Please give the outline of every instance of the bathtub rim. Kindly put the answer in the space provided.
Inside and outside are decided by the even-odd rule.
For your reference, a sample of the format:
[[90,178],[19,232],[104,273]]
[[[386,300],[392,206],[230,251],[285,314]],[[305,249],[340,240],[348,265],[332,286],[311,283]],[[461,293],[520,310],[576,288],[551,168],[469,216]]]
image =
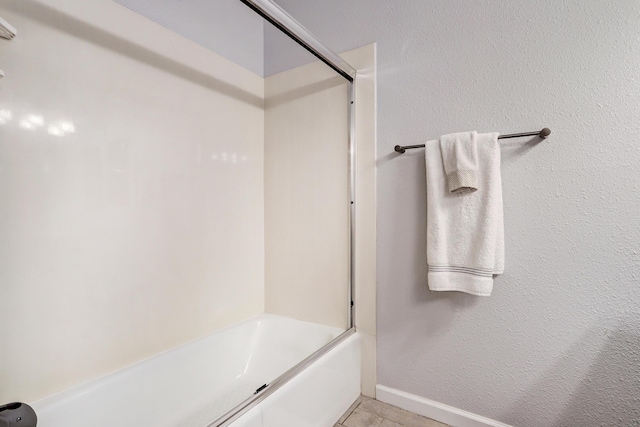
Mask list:
[[268,384],[261,390],[204,427],[225,427],[229,426],[243,415],[263,401],[321,358],[357,332],[355,326],[342,333],[280,376]]
[[[78,393],[85,393],[92,390],[97,387],[106,380],[111,379],[117,376],[125,375],[129,372],[138,368],[142,365],[153,361],[175,352],[187,350],[191,347],[206,341],[215,335],[219,335],[250,324],[255,323],[259,324],[264,320],[278,320],[293,321],[311,325],[322,326],[326,326],[330,328],[341,329],[336,327],[325,325],[274,314],[270,313],[261,313],[213,331],[205,335],[152,355],[148,356],[119,368],[105,373],[81,383],[59,391],[34,401],[28,403],[38,412],[44,408],[52,407],[64,403],[65,399]],[[331,344],[335,340],[341,337],[347,330],[341,332],[324,346]],[[278,379],[288,373],[287,371],[277,378]],[[241,403],[249,401],[250,397]],[[311,354],[316,354],[317,351]]]

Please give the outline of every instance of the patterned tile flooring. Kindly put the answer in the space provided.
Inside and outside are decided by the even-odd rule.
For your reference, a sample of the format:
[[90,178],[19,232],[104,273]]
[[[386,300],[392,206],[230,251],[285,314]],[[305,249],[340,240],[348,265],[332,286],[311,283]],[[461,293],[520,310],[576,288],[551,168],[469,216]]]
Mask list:
[[428,418],[423,417],[385,403],[361,395],[340,419],[334,427],[450,427],[446,425]]

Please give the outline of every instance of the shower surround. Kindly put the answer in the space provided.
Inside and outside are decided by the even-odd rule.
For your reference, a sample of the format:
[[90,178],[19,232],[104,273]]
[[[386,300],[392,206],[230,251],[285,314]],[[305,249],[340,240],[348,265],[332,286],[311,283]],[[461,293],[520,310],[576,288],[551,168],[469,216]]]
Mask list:
[[[269,163],[265,116],[293,110],[285,104],[305,97],[311,117],[321,116],[335,81],[324,74],[295,88],[280,76],[272,76],[274,98],[265,97],[268,85],[263,78],[110,1],[0,0],[0,14],[18,25],[21,37],[0,46],[6,77],[2,82],[0,158],[0,281],[8,306],[0,314],[0,324],[15,325],[2,335],[12,346],[2,348],[0,401],[50,402],[103,379],[121,375],[121,369],[265,312],[302,318],[344,331],[348,326],[348,262],[329,272],[334,258],[349,251],[336,246],[348,243],[346,235],[335,239],[326,259],[318,266],[303,260],[308,269],[319,267],[332,274],[302,286],[276,269],[268,270],[274,279],[265,284],[265,164],[286,169],[292,181],[311,180],[325,212],[346,212],[335,225],[317,230],[305,227],[304,217],[297,225],[298,232],[326,241],[327,232],[348,230],[347,178],[348,148],[346,136],[339,151],[326,143],[342,128],[348,136],[346,120],[335,126],[327,122],[313,133],[321,145],[304,154],[327,159],[313,170],[301,169],[284,144],[272,149],[284,150]],[[361,225],[353,266],[362,286],[354,297],[363,331],[339,346],[363,347],[368,379],[362,377],[372,390],[374,336],[375,232],[373,207],[375,203],[373,149],[375,49],[371,45],[345,55],[365,72],[356,84],[363,108],[358,110],[358,177],[366,177],[353,200],[364,208],[357,213]],[[346,186],[325,178],[336,167]],[[359,363],[349,369],[360,378],[360,352],[348,351]],[[304,235],[292,235],[289,242],[304,241]],[[324,368],[312,365],[301,376]],[[289,200],[290,213],[295,213],[296,205]],[[296,307],[281,304],[285,298]],[[286,248],[286,237],[277,243]],[[305,342],[292,334],[291,340]]]

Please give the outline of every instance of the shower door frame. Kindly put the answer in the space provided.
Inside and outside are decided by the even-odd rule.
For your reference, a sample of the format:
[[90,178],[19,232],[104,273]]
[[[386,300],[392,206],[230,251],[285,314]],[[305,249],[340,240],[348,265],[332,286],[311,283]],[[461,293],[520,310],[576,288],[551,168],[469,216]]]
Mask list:
[[328,48],[279,6],[270,0],[239,0],[273,25],[348,81],[348,130],[349,198],[346,202],[349,210],[349,300],[345,302],[348,308],[348,329],[266,386],[262,388],[249,398],[206,426],[207,427],[226,427],[277,390],[324,355],[356,332],[355,317],[355,261],[356,163],[355,116],[356,101],[355,94],[355,82],[357,74],[357,70],[346,62],[337,54]]

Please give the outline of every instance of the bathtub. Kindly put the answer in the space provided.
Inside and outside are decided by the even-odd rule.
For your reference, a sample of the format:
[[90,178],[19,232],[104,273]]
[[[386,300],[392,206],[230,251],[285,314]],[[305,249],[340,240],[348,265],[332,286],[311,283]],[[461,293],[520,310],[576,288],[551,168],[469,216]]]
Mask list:
[[220,425],[238,427],[331,427],[360,393],[360,341],[358,333],[272,315],[261,315],[224,329],[204,338],[168,351],[123,369],[32,404],[37,413],[39,427],[202,427]]

